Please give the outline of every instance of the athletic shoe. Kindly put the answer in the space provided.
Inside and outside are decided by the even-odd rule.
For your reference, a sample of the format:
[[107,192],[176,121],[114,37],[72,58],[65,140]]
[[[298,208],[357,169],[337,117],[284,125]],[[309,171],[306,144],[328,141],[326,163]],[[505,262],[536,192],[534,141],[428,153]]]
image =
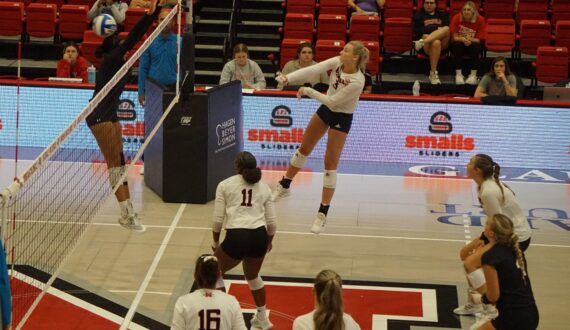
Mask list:
[[264,330],[271,329],[273,328],[273,324],[268,320],[270,319],[266,317],[266,318],[262,320],[258,318],[258,314],[256,313],[251,320],[251,330],[255,329],[255,330],[259,329]]
[[288,188],[284,188],[279,182],[272,194],[272,198],[274,202],[275,202],[283,198],[290,196],[290,191]]
[[422,48],[423,50],[424,44],[424,40],[422,39],[418,39],[420,40],[414,41],[414,47],[417,52],[419,52]]
[[455,81],[456,85],[464,85],[465,83],[465,82],[464,78],[462,74],[456,74]]
[[477,77],[476,73],[471,73],[465,81],[466,84],[473,85],[477,85],[478,83]]
[[438,72],[436,71],[430,71],[429,78],[431,84],[433,85],[437,85],[441,84],[441,82],[438,76]]
[[318,234],[323,230],[326,223],[326,216],[324,213],[320,212],[319,211],[315,219],[311,228],[311,232],[315,234]]
[[498,316],[498,312],[494,306],[493,307],[493,308],[495,312],[494,316],[485,312],[485,307],[483,312],[478,316],[476,316],[476,320],[474,324],[470,326],[470,330],[477,330],[482,326],[488,322],[492,320]]
[[453,312],[458,315],[474,315],[477,313],[481,313],[483,310],[483,305],[481,304],[473,304],[475,303],[468,302],[466,305],[455,308]]
[[492,320],[498,317],[499,313],[495,306],[491,304],[484,304],[483,306],[483,310],[481,314],[488,318],[490,320]]
[[136,213],[133,214],[125,216],[122,216],[119,220],[119,224],[125,228],[128,229],[133,230],[133,231],[142,233],[142,232],[146,231],[146,227],[141,223],[140,219]]

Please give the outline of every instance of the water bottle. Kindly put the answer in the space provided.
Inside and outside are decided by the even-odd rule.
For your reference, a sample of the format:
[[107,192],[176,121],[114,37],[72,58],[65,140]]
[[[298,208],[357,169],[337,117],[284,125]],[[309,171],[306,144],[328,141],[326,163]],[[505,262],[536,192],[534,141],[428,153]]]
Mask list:
[[88,66],[88,82],[91,83],[95,83],[96,75],[96,69],[92,64],[89,68]]
[[420,94],[420,84],[418,80],[416,80],[413,85],[412,91],[412,95],[415,96],[419,96]]

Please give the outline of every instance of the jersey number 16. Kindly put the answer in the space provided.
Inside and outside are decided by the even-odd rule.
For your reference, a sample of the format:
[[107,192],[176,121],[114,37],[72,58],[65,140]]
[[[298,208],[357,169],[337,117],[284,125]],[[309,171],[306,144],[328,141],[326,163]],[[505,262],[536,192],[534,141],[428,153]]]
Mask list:
[[220,330],[221,318],[220,316],[222,312],[218,309],[209,309],[207,310],[200,310],[198,314],[200,318],[200,326],[199,330]]

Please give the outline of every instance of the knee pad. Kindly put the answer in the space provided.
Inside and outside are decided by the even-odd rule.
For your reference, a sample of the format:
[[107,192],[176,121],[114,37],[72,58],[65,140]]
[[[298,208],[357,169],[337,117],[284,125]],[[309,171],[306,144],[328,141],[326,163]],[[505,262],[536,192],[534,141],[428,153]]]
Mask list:
[[307,156],[301,154],[298,149],[297,149],[295,153],[292,157],[290,161],[290,164],[295,167],[299,168],[303,168],[307,158]]
[[263,288],[264,287],[264,283],[261,277],[259,275],[258,277],[252,280],[247,280],[248,285],[251,291],[255,291]]
[[466,275],[470,283],[474,289],[477,289],[483,286],[486,282],[484,274],[482,268],[478,268],[478,269]]
[[[119,181],[125,172],[125,167],[123,166],[118,166],[120,167],[115,167],[109,168],[109,179],[111,187],[114,188],[119,182]],[[126,180],[122,183],[126,185]]]
[[324,173],[323,181],[323,185],[325,188],[334,189],[336,188],[337,177],[337,173],[336,170],[325,170]]
[[222,277],[221,276],[219,277],[218,278],[216,282],[216,289],[219,289],[224,288],[225,290],[225,285]]

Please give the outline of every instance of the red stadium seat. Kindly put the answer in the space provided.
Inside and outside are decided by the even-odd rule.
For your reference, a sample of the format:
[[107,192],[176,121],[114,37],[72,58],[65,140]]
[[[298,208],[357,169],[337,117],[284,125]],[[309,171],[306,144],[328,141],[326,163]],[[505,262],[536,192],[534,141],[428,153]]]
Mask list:
[[558,47],[565,47],[569,49],[570,49],[570,20],[558,20],[556,24],[555,41],[555,46]]
[[351,18],[350,26],[349,35],[350,40],[373,41],[379,41],[380,25],[380,18],[377,16],[372,16],[358,15]]
[[60,7],[64,4],[64,0],[35,0],[35,3],[42,3],[49,4],[53,4],[57,6],[57,8],[62,8]]
[[83,41],[80,46],[80,50],[83,57],[84,57],[96,67],[98,68],[100,66],[102,59],[96,58],[95,53],[96,48],[103,43],[103,38],[97,35],[94,31],[90,30],[85,30],[84,33]]
[[311,14],[287,14],[285,17],[283,37],[289,39],[304,39],[313,40],[314,26],[314,16]]
[[517,21],[519,24],[524,20],[546,20],[548,12],[548,0],[519,0],[517,12]]
[[397,17],[411,18],[412,16],[414,6],[413,4],[413,0],[387,0],[384,6],[384,19],[392,18]]
[[485,46],[488,51],[497,52],[512,52],[515,46],[516,35],[515,34],[515,21],[513,18],[507,19],[491,18],[487,20]]
[[570,20],[570,0],[553,0],[552,5],[552,12],[551,23],[554,27],[556,25],[557,21],[562,20]]
[[565,47],[539,47],[537,51],[537,56],[536,60],[533,64],[535,71],[534,85],[536,86],[538,81],[548,83],[557,83],[568,78],[568,49]]
[[495,18],[501,18],[510,19],[514,17],[514,0],[485,0],[484,5],[485,17],[486,19]]
[[520,34],[517,38],[519,41],[519,52],[523,54],[532,55],[536,55],[537,48],[541,46],[550,46],[551,34],[551,26],[549,21],[545,20],[522,20],[520,30]]
[[67,0],[67,4],[74,5],[81,5],[88,6],[90,9],[94,2],[94,0]]
[[316,47],[315,61],[320,62],[329,58],[334,57],[339,55],[340,51],[344,48],[345,44],[345,40],[317,40]]
[[331,40],[346,40],[346,15],[320,14],[318,18],[317,31],[317,40],[322,40],[326,39]]
[[279,66],[281,70],[287,62],[295,57],[299,44],[306,42],[311,42],[307,39],[283,39],[280,50],[280,64]]
[[23,31],[24,21],[24,6],[22,2],[0,2],[0,39],[9,40],[20,40]]
[[75,40],[80,40],[84,37],[83,31],[89,28],[89,21],[87,15],[89,7],[84,5],[63,5],[60,10],[60,35],[62,39]]
[[411,25],[412,23],[411,18],[387,18],[385,21],[383,36],[383,54],[392,53],[403,53],[411,49],[412,41],[412,32]]
[[315,6],[316,8],[315,0],[285,0],[284,4],[286,11],[287,14],[291,13],[304,14],[315,14]]
[[125,32],[129,32],[139,20],[146,13],[146,9],[142,8],[130,8],[126,11],[125,18],[125,19],[123,23]]
[[31,41],[53,42],[56,33],[57,15],[57,7],[55,4],[37,3],[32,3],[26,8],[27,22],[27,32]]
[[320,0],[318,5],[319,11],[319,15],[323,14],[338,15],[347,15],[348,7],[348,2],[345,0]]
[[369,51],[369,61],[367,66],[367,70],[371,75],[376,76],[380,73],[380,65],[382,60],[380,56],[380,47],[378,42],[374,41],[366,41],[362,43]]

